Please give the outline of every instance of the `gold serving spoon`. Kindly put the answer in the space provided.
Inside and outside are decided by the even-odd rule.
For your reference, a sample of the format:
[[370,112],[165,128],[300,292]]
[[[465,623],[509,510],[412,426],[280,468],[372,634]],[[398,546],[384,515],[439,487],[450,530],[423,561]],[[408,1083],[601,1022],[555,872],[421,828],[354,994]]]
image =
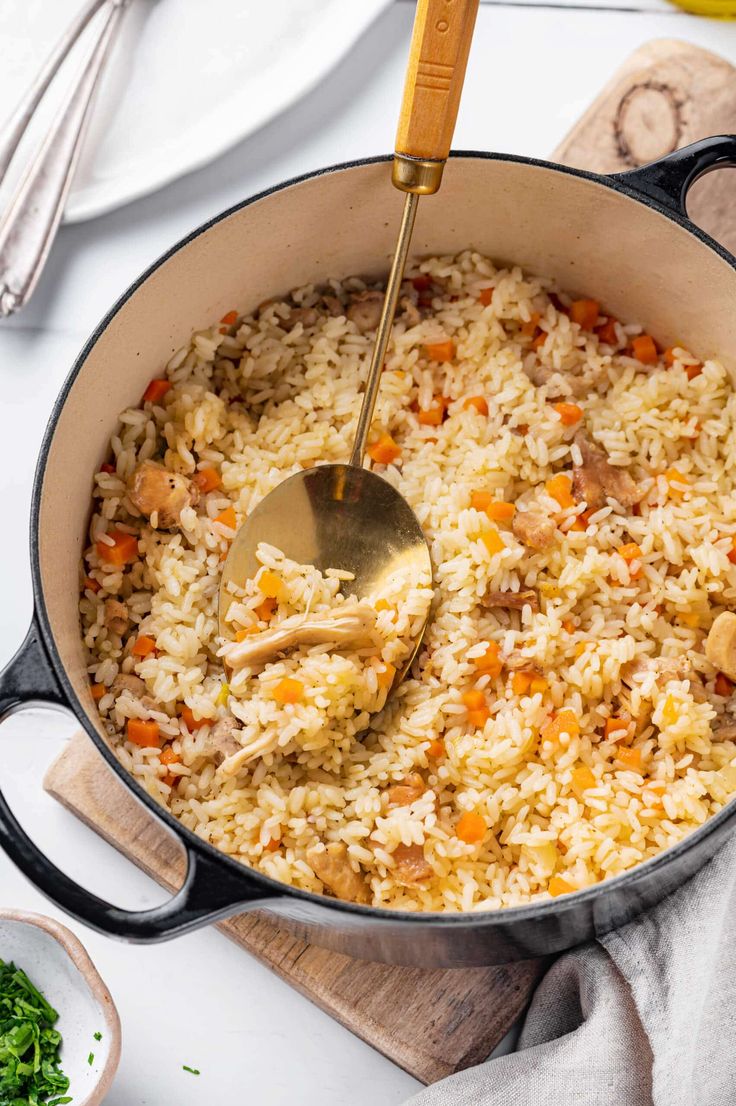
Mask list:
[[[358,421],[352,454],[347,464],[324,464],[292,475],[266,496],[250,514],[236,534],[224,565],[219,598],[219,627],[222,637],[232,638],[232,630],[226,620],[235,587],[240,589],[261,567],[255,553],[262,542],[281,549],[288,558],[324,571],[333,567],[353,574],[345,588],[359,599],[377,594],[398,571],[410,585],[431,585],[432,567],[427,541],[415,514],[400,493],[379,475],[363,467],[366,446],[415,220],[419,197],[437,192],[452,139],[479,0],[418,0],[392,171],[392,184],[407,194]],[[408,671],[423,635],[424,625],[417,633],[411,655],[393,685]]]

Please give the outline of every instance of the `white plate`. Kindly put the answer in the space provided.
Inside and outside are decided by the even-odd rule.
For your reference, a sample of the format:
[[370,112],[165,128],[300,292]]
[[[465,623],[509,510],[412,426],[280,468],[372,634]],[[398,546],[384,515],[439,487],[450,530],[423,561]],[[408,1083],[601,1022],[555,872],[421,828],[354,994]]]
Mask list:
[[[83,221],[139,197],[206,163],[263,125],[314,87],[345,54],[391,0],[132,0],[101,87],[83,154],[65,211],[65,222]],[[0,41],[3,45],[0,72],[0,106],[9,111],[81,4],[81,0],[5,0],[0,6]],[[20,152],[19,163],[31,151],[43,126],[48,126],[55,105],[49,101]],[[55,100],[88,47],[82,42],[59,77],[60,88],[50,90],[48,101]],[[19,171],[15,166],[8,187]]]

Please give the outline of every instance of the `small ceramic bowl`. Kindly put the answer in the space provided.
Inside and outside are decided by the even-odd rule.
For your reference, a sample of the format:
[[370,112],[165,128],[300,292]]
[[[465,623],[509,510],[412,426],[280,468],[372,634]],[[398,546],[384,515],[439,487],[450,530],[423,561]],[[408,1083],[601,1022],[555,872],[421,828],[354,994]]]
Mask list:
[[[0,910],[0,959],[13,962],[25,972],[60,1015],[56,1027],[62,1035],[61,1067],[70,1080],[70,1090],[75,1106],[98,1106],[107,1094],[119,1062],[121,1035],[119,1018],[111,996],[80,941],[63,925],[45,916],[21,911]],[[99,1041],[95,1039],[95,1033],[102,1034]]]

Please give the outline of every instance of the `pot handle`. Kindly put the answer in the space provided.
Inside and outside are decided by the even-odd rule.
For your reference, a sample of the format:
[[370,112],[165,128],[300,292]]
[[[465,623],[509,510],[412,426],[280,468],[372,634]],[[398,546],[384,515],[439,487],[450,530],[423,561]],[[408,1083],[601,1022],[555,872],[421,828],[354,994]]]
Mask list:
[[[83,888],[48,860],[22,829],[0,789],[0,846],[27,878],[56,905],[79,921],[102,933],[134,942],[157,942],[179,935],[257,904],[269,896],[249,880],[245,869],[242,876],[235,876],[195,847],[187,846],[187,871],[183,886],[165,904],[143,911],[128,911],[107,902]],[[0,675],[0,721],[16,710],[35,704],[70,709],[68,698],[58,681],[43,644],[35,617],[23,644]]]
[[716,169],[727,167],[736,167],[736,135],[721,135],[703,139],[684,147],[642,167],[623,173],[610,175],[612,179],[655,201],[668,210],[687,218],[686,199],[691,186],[702,176]]

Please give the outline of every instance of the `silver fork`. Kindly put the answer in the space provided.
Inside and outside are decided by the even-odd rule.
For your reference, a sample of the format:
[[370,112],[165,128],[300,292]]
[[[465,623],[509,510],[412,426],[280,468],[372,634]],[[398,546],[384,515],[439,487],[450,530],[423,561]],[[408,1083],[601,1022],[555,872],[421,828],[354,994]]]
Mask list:
[[65,58],[92,18],[100,11],[100,19],[90,51],[82,68],[56,115],[49,131],[23,175],[0,221],[0,316],[7,316],[21,309],[33,293],[47,258],[58,227],[79,156],[94,94],[111,45],[130,0],[89,0],[47,60],[33,85],[9,121],[0,138],[0,180],[4,176],[34,112]]

